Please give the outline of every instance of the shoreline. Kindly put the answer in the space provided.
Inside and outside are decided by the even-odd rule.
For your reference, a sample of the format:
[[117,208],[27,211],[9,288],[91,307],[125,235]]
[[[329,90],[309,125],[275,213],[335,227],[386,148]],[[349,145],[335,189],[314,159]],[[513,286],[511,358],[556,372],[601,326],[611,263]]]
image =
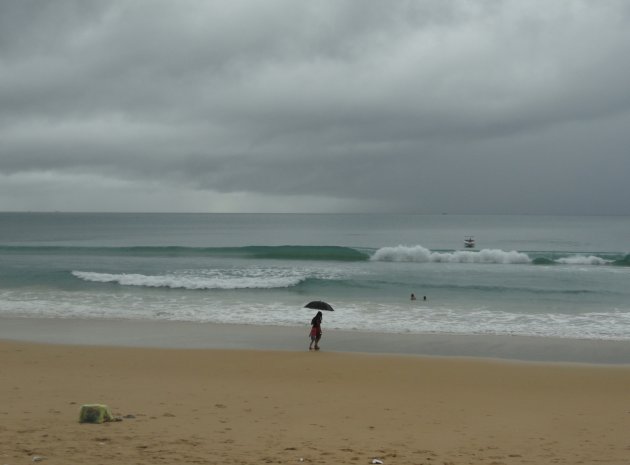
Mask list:
[[[309,327],[254,326],[172,321],[32,318],[0,317],[0,340],[62,345],[129,347],[134,348],[243,350],[307,352]],[[324,328],[324,336],[321,343],[323,351],[330,352],[465,358],[533,362],[570,363],[608,365],[630,365],[630,341],[582,340],[520,336],[438,334],[399,334],[333,330]]]

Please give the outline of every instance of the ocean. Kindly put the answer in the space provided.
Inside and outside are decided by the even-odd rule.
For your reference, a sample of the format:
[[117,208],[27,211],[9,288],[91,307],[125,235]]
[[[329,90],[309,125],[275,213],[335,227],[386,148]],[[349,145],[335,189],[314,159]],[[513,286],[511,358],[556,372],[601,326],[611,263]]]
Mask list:
[[[0,317],[184,321],[235,324],[307,327],[315,311],[303,307],[310,300],[325,300],[336,310],[324,313],[324,327],[351,331],[414,334],[514,335],[603,340],[630,340],[630,217],[603,217],[354,214],[188,214],[0,213]],[[474,235],[476,248],[464,248],[464,238]]]

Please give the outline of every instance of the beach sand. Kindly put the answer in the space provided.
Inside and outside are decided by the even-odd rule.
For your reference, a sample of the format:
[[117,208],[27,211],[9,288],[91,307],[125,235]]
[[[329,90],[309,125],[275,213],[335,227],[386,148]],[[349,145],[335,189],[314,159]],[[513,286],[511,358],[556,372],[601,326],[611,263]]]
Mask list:
[[[629,464],[630,458],[630,368],[626,366],[535,363],[493,360],[329,352],[196,349],[168,349],[41,344],[19,341],[0,341],[0,465],[30,464],[40,456],[45,464],[206,464],[305,463],[318,464],[370,464],[375,457],[385,464]],[[78,423],[80,405],[87,403],[103,403],[124,420],[99,425]]]

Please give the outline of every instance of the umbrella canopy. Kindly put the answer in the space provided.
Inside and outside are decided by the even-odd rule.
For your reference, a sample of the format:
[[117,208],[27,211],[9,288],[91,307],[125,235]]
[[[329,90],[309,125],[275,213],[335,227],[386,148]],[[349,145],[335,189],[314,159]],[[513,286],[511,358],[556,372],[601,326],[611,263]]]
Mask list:
[[305,305],[305,309],[306,308],[329,311],[334,311],[333,307],[329,304],[325,302],[321,301],[312,301]]

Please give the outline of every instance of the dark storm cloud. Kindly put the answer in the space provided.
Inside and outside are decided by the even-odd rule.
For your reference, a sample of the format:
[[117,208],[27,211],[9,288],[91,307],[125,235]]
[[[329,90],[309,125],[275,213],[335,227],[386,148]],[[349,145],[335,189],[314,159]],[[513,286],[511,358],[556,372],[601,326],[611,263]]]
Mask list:
[[[592,213],[626,213],[629,190],[620,175],[629,169],[630,77],[630,8],[625,1],[459,1],[191,2],[7,1],[0,4],[0,209],[63,209],[71,196],[73,209],[222,210],[348,210]],[[58,186],[58,202],[50,199]]]

